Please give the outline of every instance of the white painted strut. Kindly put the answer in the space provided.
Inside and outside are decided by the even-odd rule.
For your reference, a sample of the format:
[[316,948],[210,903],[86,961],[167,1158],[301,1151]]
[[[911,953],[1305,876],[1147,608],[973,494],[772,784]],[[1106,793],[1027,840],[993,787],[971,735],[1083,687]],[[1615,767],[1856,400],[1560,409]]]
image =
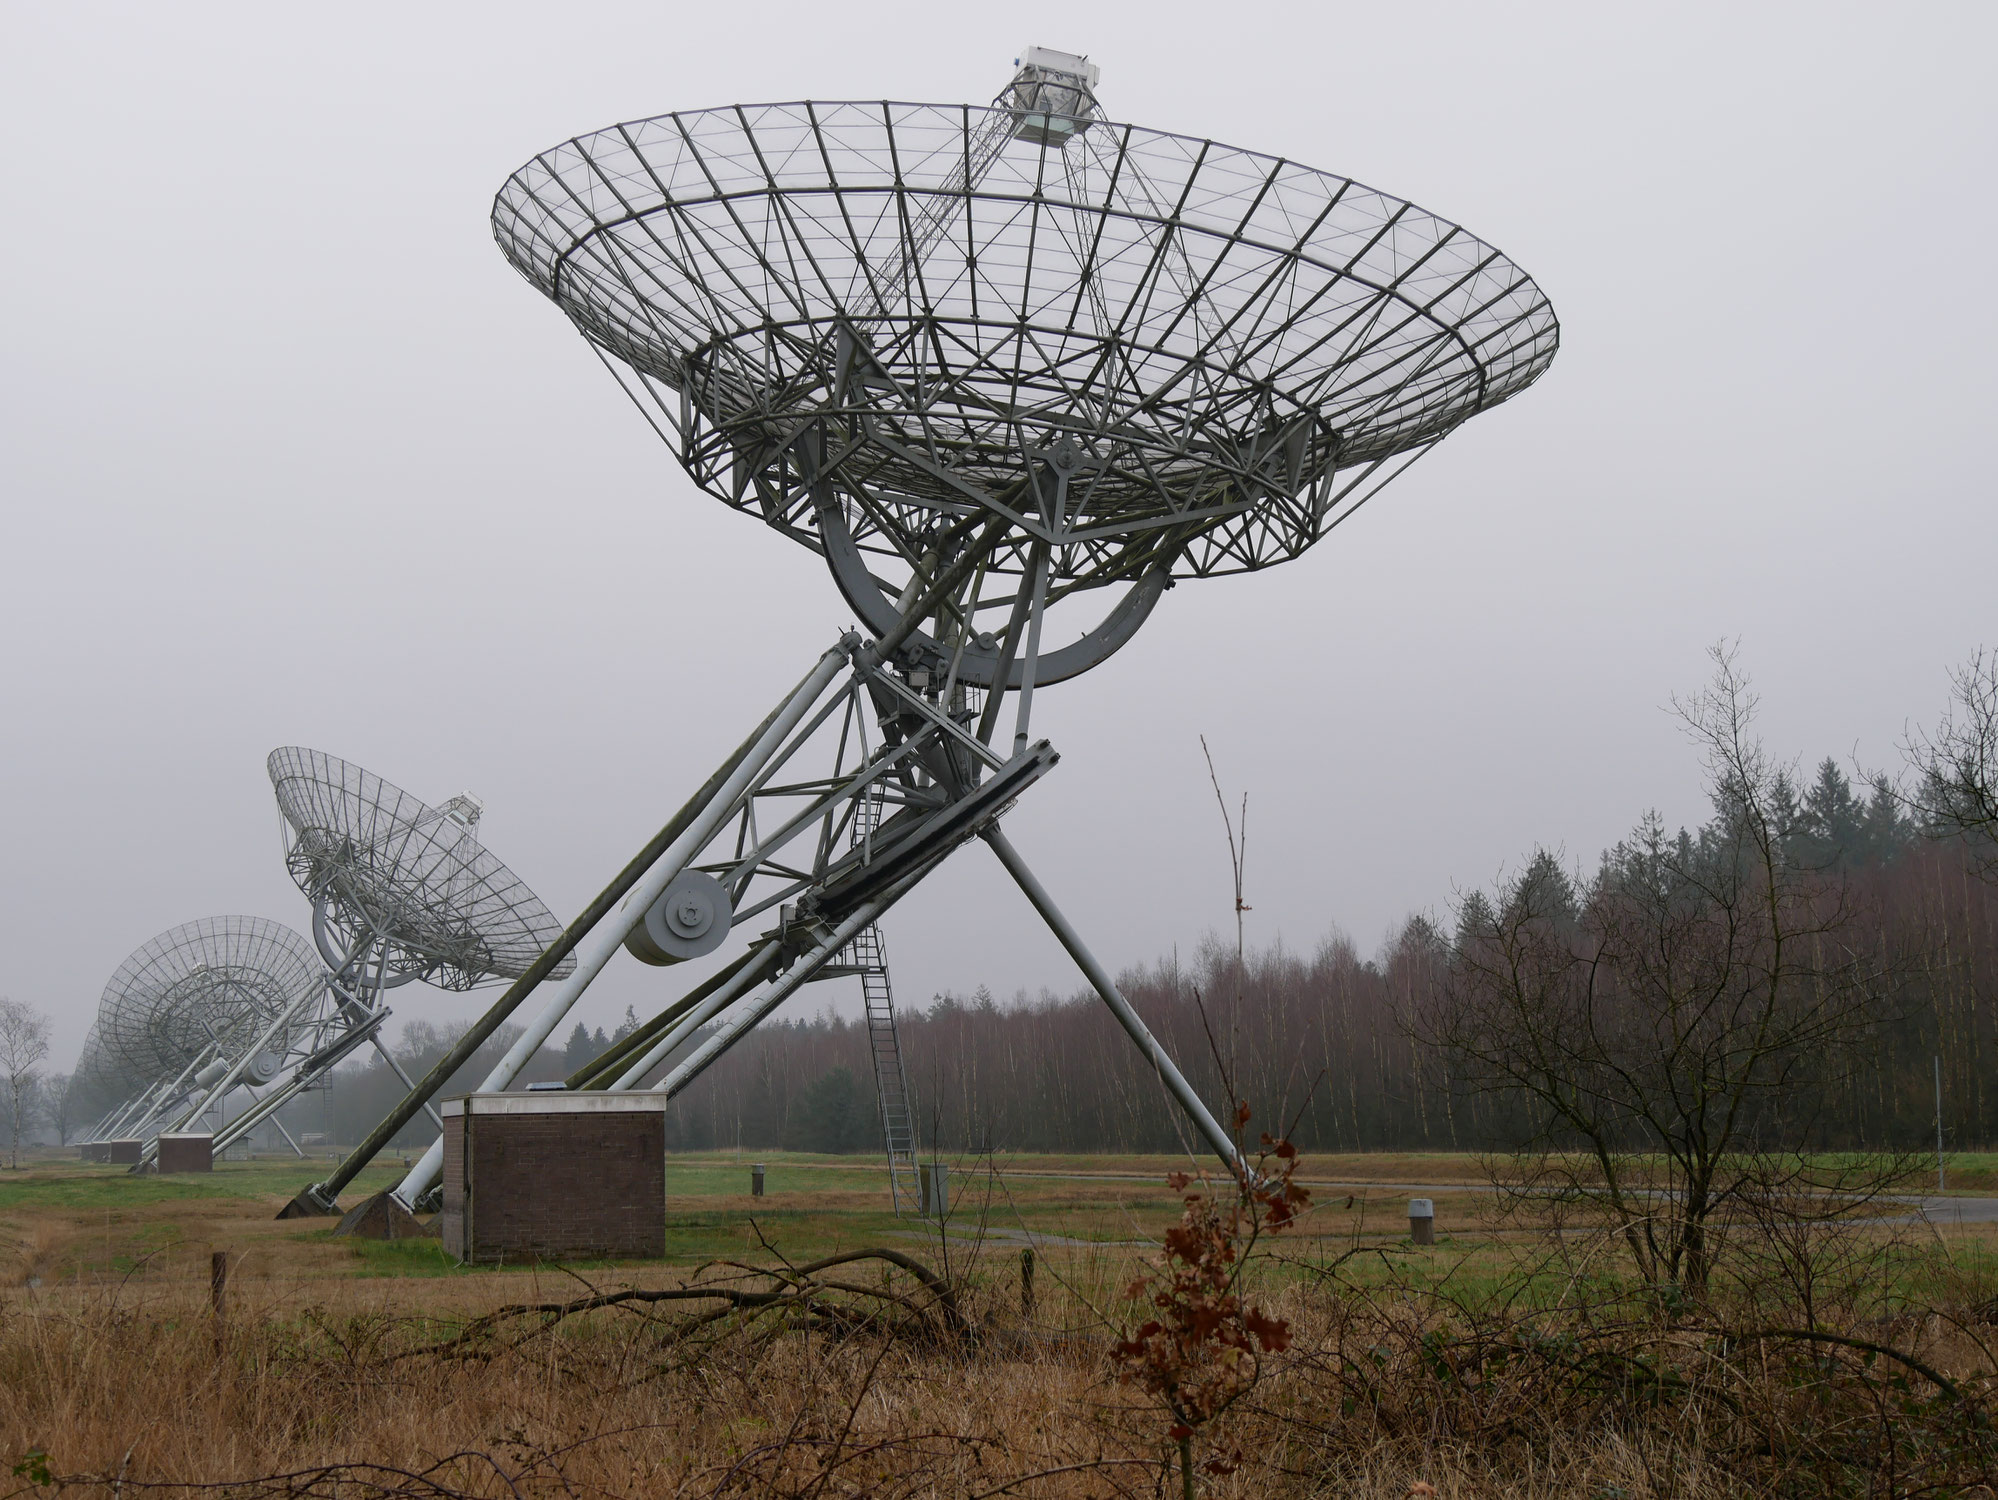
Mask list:
[[[550,1035],[669,884],[710,841],[739,798],[848,662],[848,652],[843,646],[827,652],[691,824],[632,889],[618,914],[609,914],[577,945],[575,972],[553,986],[553,994],[527,1030],[480,1084],[478,1092],[503,1091]],[[408,1209],[435,1183],[441,1170],[442,1140],[438,1138],[392,1193]]]
[[728,981],[677,1022],[608,1087],[608,1091],[626,1091],[634,1089],[642,1078],[696,1030],[713,1019],[762,975],[769,953],[780,945],[772,939]]
[[1073,959],[1216,1154],[1238,1175],[1249,1170],[1237,1145],[1121,993],[1107,969],[1095,957],[996,823],[981,832],[984,838]]
[[672,1098],[745,1034],[757,1025],[852,940],[854,936],[879,917],[915,880],[907,879],[882,896],[862,904],[782,976],[671,1073],[652,1089]]

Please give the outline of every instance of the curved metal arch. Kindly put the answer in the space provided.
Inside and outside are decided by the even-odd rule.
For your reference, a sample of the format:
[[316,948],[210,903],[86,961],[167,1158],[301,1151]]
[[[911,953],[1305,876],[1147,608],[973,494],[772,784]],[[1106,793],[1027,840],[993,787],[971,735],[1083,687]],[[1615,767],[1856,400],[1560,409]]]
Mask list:
[[[343,955],[331,935],[331,913],[327,896],[323,892],[313,903],[312,938],[328,973],[328,982],[342,994],[352,996],[352,991],[346,978],[346,969],[352,965],[353,955]],[[379,979],[368,981],[362,988],[373,993],[395,988],[425,977],[424,973],[409,969],[391,969]]]
[[[1133,584],[1093,630],[1066,646],[1040,654],[1033,674],[1036,685],[1045,686],[1078,676],[1106,660],[1130,640],[1148,618],[1161,593],[1171,585],[1171,556],[1155,565]],[[900,617],[894,605],[881,594],[839,505],[829,501],[819,508],[818,519],[824,557],[837,587],[872,635],[882,638],[899,629]],[[930,656],[942,664],[958,658],[957,679],[967,685],[991,690],[998,673],[1002,647],[985,647],[975,640],[966,642],[962,651],[943,645],[922,630],[911,632],[902,650]],[[1025,663],[1015,657],[1005,681],[1006,689],[1019,689],[1025,680]]]

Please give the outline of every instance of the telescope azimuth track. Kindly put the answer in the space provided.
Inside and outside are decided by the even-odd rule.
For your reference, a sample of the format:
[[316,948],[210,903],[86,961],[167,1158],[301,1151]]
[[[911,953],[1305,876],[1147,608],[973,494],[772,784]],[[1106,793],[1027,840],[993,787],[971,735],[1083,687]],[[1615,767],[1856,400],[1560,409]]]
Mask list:
[[[1527,390],[1555,358],[1560,328],[1545,294],[1516,263],[1459,225],[1368,186],[1285,159],[1104,119],[1087,58],[1030,48],[991,106],[809,101],[668,113],[578,136],[534,157],[495,196],[491,228],[507,261],[572,322],[701,490],[822,556],[855,621],[691,798],[538,957],[330,1179],[306,1189],[286,1212],[319,1214],[501,1022],[545,983],[538,1013],[480,1088],[505,1090],[592,980],[623,949],[656,966],[701,956],[746,927],[747,949],[567,1082],[570,1088],[679,1092],[808,981],[873,974],[867,1005],[884,1111],[909,1110],[876,921],[966,841],[986,842],[1158,1074],[1207,1148],[1241,1171],[1240,1148],[1149,1030],[999,825],[1059,756],[1030,733],[1035,691],[1095,668],[1132,638],[1172,583],[1263,569],[1301,556],[1457,426]],[[393,1193],[409,1209],[437,1185],[442,1147],[435,1144]],[[889,1124],[890,1162],[913,1161],[913,1134]]]

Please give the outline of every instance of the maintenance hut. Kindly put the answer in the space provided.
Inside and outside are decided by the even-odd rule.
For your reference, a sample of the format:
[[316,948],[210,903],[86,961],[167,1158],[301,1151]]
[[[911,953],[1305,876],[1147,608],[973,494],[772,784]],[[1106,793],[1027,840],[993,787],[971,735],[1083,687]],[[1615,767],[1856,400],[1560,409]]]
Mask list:
[[443,1136],[441,1237],[444,1250],[462,1262],[498,1262],[577,1257],[656,1258],[665,1251],[665,1098],[651,1093],[538,1091],[468,1095],[443,1101]]
[[171,1174],[212,1171],[213,1155],[213,1138],[210,1134],[180,1133],[163,1133],[158,1138],[158,1150],[155,1167],[159,1174]]

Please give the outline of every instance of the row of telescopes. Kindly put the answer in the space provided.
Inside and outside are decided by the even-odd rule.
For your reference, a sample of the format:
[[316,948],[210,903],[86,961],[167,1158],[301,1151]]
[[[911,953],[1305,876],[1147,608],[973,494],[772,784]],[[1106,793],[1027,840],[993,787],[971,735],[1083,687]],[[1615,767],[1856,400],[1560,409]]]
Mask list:
[[266,762],[284,827],[286,867],[311,905],[310,938],[279,922],[251,916],[211,916],[172,927],[133,951],[108,982],[76,1070],[76,1084],[101,1112],[85,1136],[90,1143],[135,1142],[141,1168],[155,1164],[161,1135],[205,1134],[217,1156],[265,1123],[299,1150],[278,1112],[356,1053],[371,1046],[401,1075],[381,1036],[391,991],[416,980],[459,992],[491,979],[518,977],[562,930],[547,906],[478,840],[481,802],[465,794],[433,807],[356,765],[314,750],[284,746]]
[[[849,621],[796,686],[567,928],[476,840],[477,801],[426,805],[339,759],[291,748],[270,757],[291,874],[312,905],[310,938],[269,922],[224,917],[173,929],[134,953],[107,989],[84,1069],[115,1103],[94,1134],[151,1143],[202,1122],[222,1151],[363,1046],[380,1047],[389,991],[417,979],[457,990],[503,976],[515,983],[326,1181],[302,1191],[286,1215],[333,1212],[339,1191],[543,979],[562,979],[480,1092],[500,1091],[622,945],[648,964],[707,952],[738,932],[749,948],[646,1022],[617,1078],[579,1078],[575,1090],[626,1091],[710,1020],[722,1023],[652,1088],[669,1099],[807,981],[881,970],[878,920],[962,847],[987,845],[1219,1159],[1240,1171],[1240,1150],[1000,825],[1060,756],[1031,719],[1036,694],[1095,669],[1125,646],[1176,582],[1262,570],[1304,555],[1457,427],[1528,389],[1555,359],[1560,329],[1547,296],[1517,263],[1460,225],[1365,184],[1279,156],[1114,121],[1101,110],[1098,66],[1083,55],[1031,47],[989,105],[821,99],[679,111],[591,131],[536,154],[494,198],[490,229],[506,261],[586,339],[700,490],[824,560]],[[914,1164],[890,995],[866,1001],[888,1156]],[[392,1194],[407,1209],[439,1179],[440,1142]],[[983,912],[945,907],[938,920],[984,931]]]

